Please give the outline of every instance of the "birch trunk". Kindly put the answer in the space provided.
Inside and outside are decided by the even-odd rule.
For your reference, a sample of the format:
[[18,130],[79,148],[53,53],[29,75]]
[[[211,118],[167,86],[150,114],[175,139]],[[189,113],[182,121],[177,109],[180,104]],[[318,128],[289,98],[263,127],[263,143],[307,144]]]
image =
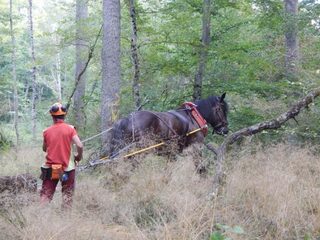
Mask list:
[[13,86],[13,90],[14,94],[13,98],[14,120],[14,126],[16,138],[16,149],[18,149],[19,143],[19,126],[18,122],[19,118],[18,113],[19,104],[18,97],[18,90],[17,86],[18,86],[17,82],[16,65],[16,42],[14,33],[13,28],[13,15],[12,4],[12,0],[10,0],[9,4],[10,6],[10,31],[11,35],[12,53],[11,57],[12,65],[12,70]]
[[37,93],[36,84],[36,65],[35,58],[34,39],[33,21],[32,10],[32,4],[33,4],[32,0],[29,0],[29,25],[30,43],[30,47],[32,63],[31,75],[32,89],[31,109],[32,130],[32,137],[34,141],[36,137],[36,97]]
[[59,102],[60,101],[61,103],[62,99],[62,95],[61,82],[61,56],[60,52],[58,52],[55,59],[55,63],[52,69],[51,70],[51,75],[54,80],[54,90],[57,96]]
[[59,101],[62,101],[62,97],[61,80],[61,57],[60,50],[57,54],[56,59],[56,89]]

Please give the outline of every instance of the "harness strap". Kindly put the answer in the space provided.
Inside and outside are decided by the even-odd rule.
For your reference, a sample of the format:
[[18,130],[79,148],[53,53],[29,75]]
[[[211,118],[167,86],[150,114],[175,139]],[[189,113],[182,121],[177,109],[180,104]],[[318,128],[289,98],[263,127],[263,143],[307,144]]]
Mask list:
[[197,107],[197,105],[191,102],[185,102],[184,104],[183,102],[183,107],[191,112],[191,115],[193,118],[197,123],[199,127],[202,131],[205,136],[208,134],[208,126],[206,121],[202,116],[196,107]]
[[155,112],[149,111],[145,111],[148,112],[154,115],[167,126],[169,130],[173,132],[175,136],[178,136],[177,132],[171,127],[170,127],[168,123],[157,114]]
[[[90,163],[86,166],[80,166],[77,168],[81,171],[85,169],[89,166],[93,166],[105,163],[111,162],[116,160],[119,154],[115,154],[114,156],[108,157],[110,156],[103,157],[97,160],[88,162]],[[158,143],[142,149],[137,150],[133,152],[127,154],[122,157],[127,158],[135,155],[149,150],[155,148],[159,147],[165,144],[164,140],[163,142]],[[199,131],[203,131],[201,130],[203,129],[200,128],[196,129],[187,133],[186,136],[192,135],[193,134]]]

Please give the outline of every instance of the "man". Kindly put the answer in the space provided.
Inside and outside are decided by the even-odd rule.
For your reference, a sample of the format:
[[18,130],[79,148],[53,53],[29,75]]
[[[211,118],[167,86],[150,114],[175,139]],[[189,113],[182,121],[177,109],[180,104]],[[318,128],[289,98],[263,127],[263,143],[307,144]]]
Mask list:
[[[59,103],[56,103],[51,106],[50,111],[53,121],[53,125],[43,131],[43,151],[46,152],[46,161],[41,168],[41,179],[43,180],[42,187],[40,194],[42,204],[43,203],[50,202],[52,199],[59,181],[61,181],[62,191],[62,203],[63,207],[71,207],[75,184],[75,165],[82,159],[83,145],[80,140],[74,127],[65,123],[64,119],[67,113],[67,108],[63,105]],[[71,160],[71,144],[75,144],[77,148],[77,155]]]

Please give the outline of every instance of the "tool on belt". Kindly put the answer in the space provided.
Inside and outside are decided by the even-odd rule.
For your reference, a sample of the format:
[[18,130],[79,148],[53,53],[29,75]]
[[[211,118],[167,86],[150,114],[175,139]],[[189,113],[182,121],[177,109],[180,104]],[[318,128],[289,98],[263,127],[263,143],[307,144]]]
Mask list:
[[65,172],[61,164],[53,164],[52,163],[51,168],[47,168],[41,167],[41,174],[40,179],[45,180],[49,179],[54,180],[59,180],[64,181],[68,180],[68,172]]
[[63,174],[63,169],[61,164],[52,164],[51,169],[52,169],[51,176],[51,180],[56,180],[60,179]]

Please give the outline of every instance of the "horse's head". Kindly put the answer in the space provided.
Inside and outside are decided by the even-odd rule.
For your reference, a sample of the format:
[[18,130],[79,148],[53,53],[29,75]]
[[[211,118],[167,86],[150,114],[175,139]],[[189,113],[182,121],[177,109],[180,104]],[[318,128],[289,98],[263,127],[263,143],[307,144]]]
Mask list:
[[214,129],[212,133],[212,134],[216,133],[220,135],[226,135],[228,132],[228,119],[227,121],[228,106],[226,102],[224,101],[226,94],[227,93],[224,93],[219,97],[212,96],[207,99],[196,101],[197,108],[202,115],[206,120],[212,127]]

